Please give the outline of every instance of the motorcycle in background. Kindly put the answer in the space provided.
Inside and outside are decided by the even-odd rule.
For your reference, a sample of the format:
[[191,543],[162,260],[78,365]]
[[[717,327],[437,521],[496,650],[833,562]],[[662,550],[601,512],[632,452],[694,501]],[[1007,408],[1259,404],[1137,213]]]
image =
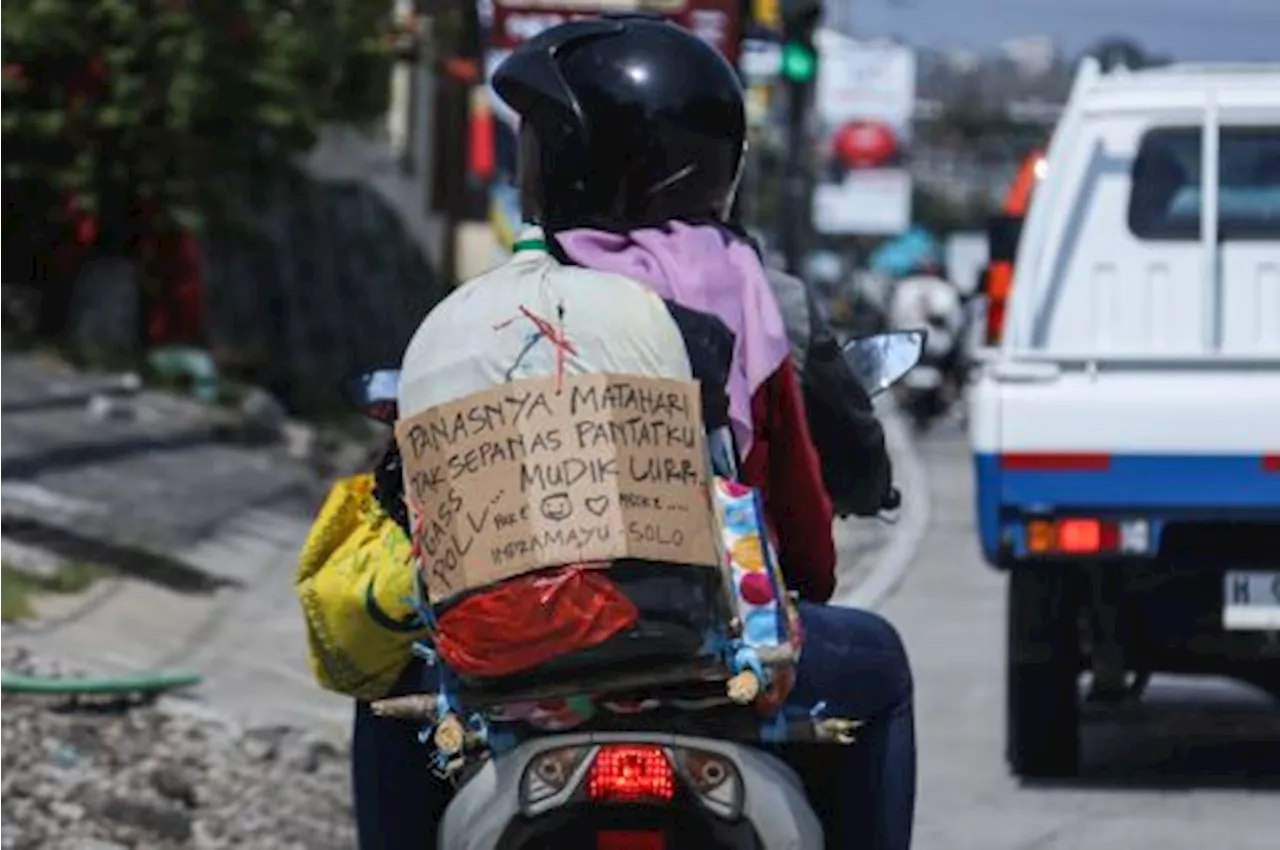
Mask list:
[[[661,700],[634,699],[635,711],[598,714],[572,731],[490,735],[483,754],[466,765],[439,828],[439,846],[448,850],[530,850],[534,848],[593,847],[602,850],[676,850],[683,849],[821,850],[825,833],[796,771],[760,744],[784,741],[856,746],[848,720],[824,719],[808,712],[764,722],[747,706],[727,704],[698,710],[681,706],[699,696],[664,693]],[[871,396],[878,395],[910,373],[925,351],[925,333],[901,331],[854,339],[842,347],[847,363]],[[348,400],[368,417],[389,424],[395,420],[399,370],[382,369],[359,376],[346,384]],[[412,712],[383,712],[412,720]],[[412,708],[418,696],[398,699]],[[721,466],[712,448],[712,466]]]
[[890,296],[888,316],[890,329],[923,328],[928,331],[921,363],[905,376],[895,393],[899,405],[919,430],[927,429],[935,419],[947,413],[959,398],[964,386],[967,364],[964,341],[967,319],[964,299],[956,286],[933,269],[926,269],[897,281]]
[[807,258],[803,277],[815,300],[832,326],[851,336],[866,336],[885,330],[885,303],[889,289],[889,278],[867,270],[854,268],[833,251],[816,251]]

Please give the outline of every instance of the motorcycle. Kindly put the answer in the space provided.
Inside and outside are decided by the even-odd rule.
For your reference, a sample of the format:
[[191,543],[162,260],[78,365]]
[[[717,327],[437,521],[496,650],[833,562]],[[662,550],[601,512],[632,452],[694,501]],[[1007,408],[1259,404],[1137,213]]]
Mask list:
[[964,303],[959,291],[947,279],[934,275],[914,275],[901,280],[894,286],[889,305],[889,325],[895,329],[910,327],[927,329],[927,337],[920,365],[908,373],[895,392],[900,408],[908,415],[919,430],[924,430],[937,418],[945,414],[959,397],[964,381],[965,362],[964,345],[966,314]]
[[[683,681],[674,689],[649,679],[622,698],[615,694],[614,707],[571,731],[551,732],[489,725],[476,745],[481,757],[468,759],[456,773],[456,790],[439,825],[439,846],[451,850],[536,850],[540,848],[593,847],[602,850],[678,850],[682,848],[753,848],[757,850],[817,850],[825,846],[824,828],[807,795],[803,778],[766,746],[782,742],[854,746],[857,720],[823,717],[818,710],[762,720],[752,707],[725,700],[723,681],[709,681],[702,690]],[[882,393],[912,371],[925,349],[925,333],[901,331],[856,339],[846,343],[842,351],[855,376],[872,396]],[[348,385],[348,397],[366,416],[387,423],[395,422],[398,370],[384,369],[362,375]],[[499,710],[501,701],[569,699],[582,693],[584,685],[560,682],[531,687],[528,693],[468,703],[471,710]],[[435,695],[425,694],[384,701],[373,708],[381,714],[421,720],[430,716]],[[716,471],[732,473],[733,461],[719,451],[713,434],[709,444]]]

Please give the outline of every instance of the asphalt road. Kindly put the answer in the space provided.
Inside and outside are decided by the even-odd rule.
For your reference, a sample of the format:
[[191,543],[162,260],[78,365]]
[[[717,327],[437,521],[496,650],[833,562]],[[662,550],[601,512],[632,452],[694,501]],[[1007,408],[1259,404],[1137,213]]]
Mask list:
[[1079,780],[1049,785],[1026,786],[1009,777],[1003,758],[1003,676],[1005,580],[981,561],[973,522],[972,489],[966,443],[960,427],[948,422],[916,444],[930,483],[930,520],[900,587],[880,608],[901,629],[915,665],[920,771],[915,847],[919,850],[1068,850],[1073,847],[1094,850],[1275,850],[1280,847],[1280,706],[1253,690],[1217,679],[1156,679],[1142,703],[1121,715],[1087,717],[1085,729],[1085,767]]

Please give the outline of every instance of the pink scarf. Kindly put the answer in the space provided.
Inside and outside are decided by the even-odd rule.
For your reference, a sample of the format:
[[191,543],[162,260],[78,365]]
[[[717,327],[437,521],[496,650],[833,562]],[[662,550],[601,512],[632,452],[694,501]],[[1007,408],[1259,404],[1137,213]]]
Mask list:
[[749,245],[716,226],[671,222],[661,227],[642,229],[623,234],[590,229],[566,230],[554,236],[568,258],[585,268],[620,274],[647,285],[660,297],[719,318],[736,335],[729,384],[730,416],[740,450],[745,458],[753,442],[752,399],[759,387],[766,382],[789,356],[790,348],[779,307],[757,254]]

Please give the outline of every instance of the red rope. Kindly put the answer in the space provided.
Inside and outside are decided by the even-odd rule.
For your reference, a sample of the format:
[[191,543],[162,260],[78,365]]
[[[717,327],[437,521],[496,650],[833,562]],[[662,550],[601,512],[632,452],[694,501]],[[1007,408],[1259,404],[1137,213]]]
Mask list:
[[[576,348],[568,338],[563,327],[564,307],[560,304],[558,311],[561,324],[557,327],[547,320],[534,313],[522,304],[519,309],[521,314],[535,326],[538,335],[552,343],[556,350],[556,373],[557,391],[561,388],[568,354],[577,354]],[[516,320],[513,318],[494,326],[494,330],[500,330],[507,327]]]

